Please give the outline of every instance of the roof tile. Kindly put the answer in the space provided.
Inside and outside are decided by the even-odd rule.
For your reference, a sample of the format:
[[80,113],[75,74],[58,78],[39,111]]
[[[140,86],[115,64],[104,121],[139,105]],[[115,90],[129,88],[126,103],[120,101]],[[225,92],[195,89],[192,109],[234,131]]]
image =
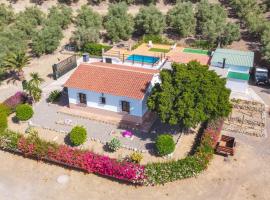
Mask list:
[[143,99],[146,90],[154,75],[160,71],[156,70],[146,69],[141,68],[103,63],[92,63],[90,64],[81,64],[75,71],[64,85],[66,87],[92,91],[96,92],[109,94],[119,96],[123,96],[138,99]]

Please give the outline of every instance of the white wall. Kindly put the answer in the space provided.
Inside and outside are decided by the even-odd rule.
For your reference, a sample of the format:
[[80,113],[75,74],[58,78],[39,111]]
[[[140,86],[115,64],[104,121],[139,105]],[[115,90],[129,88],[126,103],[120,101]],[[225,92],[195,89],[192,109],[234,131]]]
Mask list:
[[230,91],[241,93],[247,93],[248,87],[248,82],[243,80],[231,79],[227,79],[226,87],[230,89],[232,90]]
[[77,94],[82,93],[86,94],[87,102],[87,106],[95,108],[103,109],[105,110],[117,112],[121,112],[121,101],[126,101],[130,102],[130,114],[136,116],[142,117],[143,115],[147,110],[147,107],[145,110],[145,104],[143,107],[143,102],[146,103],[146,101],[144,100],[132,99],[132,98],[116,96],[105,94],[103,95],[106,99],[106,105],[100,104],[100,98],[102,95],[103,94],[94,92],[90,91],[77,89],[69,88],[68,87],[69,103],[76,104],[80,103],[79,102],[79,98]]

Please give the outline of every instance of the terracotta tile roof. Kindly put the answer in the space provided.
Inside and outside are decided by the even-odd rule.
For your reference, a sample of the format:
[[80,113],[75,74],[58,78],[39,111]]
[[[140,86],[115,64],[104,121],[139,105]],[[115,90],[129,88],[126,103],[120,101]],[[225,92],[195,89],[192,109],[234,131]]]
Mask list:
[[210,60],[210,57],[206,55],[197,54],[181,52],[175,52],[168,56],[168,60],[171,62],[186,63],[187,63],[191,61],[196,60],[202,64],[204,65],[208,65]]
[[142,99],[148,86],[154,75],[160,71],[156,70],[146,69],[141,68],[118,65],[103,63],[92,63],[88,64],[81,64],[74,72],[68,80],[64,85],[66,87],[79,89],[92,91],[100,93],[111,94],[111,95],[128,97],[138,99]]

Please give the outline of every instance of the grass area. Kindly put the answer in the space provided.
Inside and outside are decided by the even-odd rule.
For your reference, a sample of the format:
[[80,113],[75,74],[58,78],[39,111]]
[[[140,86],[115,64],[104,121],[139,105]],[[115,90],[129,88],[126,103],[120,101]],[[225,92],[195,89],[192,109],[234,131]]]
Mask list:
[[185,48],[184,48],[183,52],[190,53],[200,54],[205,55],[209,55],[210,53],[210,51],[206,50],[199,49]]
[[154,48],[150,48],[149,51],[156,52],[167,53],[171,50],[167,49],[155,48]]

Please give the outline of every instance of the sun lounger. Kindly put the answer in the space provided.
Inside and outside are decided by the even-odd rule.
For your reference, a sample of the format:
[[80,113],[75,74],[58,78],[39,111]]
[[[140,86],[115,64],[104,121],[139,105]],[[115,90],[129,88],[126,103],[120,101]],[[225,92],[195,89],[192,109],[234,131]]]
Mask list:
[[148,43],[148,47],[151,48],[153,47],[153,45],[152,41],[149,41]]
[[175,42],[175,44],[171,46],[171,50],[174,50],[176,48],[177,44]]

